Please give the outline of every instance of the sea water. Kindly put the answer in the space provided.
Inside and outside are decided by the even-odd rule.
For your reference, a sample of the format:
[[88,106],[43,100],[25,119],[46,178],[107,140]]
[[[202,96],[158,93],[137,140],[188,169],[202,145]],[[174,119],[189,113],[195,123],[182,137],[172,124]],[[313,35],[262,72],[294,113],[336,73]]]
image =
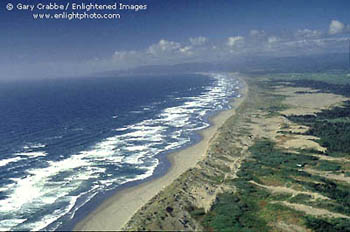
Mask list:
[[204,74],[109,77],[74,79],[43,80],[2,83],[0,89],[0,230],[54,230],[71,220],[77,211],[98,194],[112,190],[126,183],[151,177],[165,154],[193,143],[197,131],[209,126],[208,115],[229,108],[229,100],[237,95],[240,84],[233,74]]

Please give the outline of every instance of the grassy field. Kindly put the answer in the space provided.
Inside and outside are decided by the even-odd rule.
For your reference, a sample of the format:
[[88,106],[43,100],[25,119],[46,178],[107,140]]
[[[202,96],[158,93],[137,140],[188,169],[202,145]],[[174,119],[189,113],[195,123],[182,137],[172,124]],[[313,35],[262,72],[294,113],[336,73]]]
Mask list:
[[[284,116],[290,121],[309,128],[304,134],[320,138],[316,142],[327,149],[327,153],[321,153],[317,151],[308,149],[299,149],[297,153],[291,152],[277,146],[275,142],[266,138],[256,139],[253,145],[249,147],[250,156],[243,163],[238,173],[238,178],[231,182],[237,191],[233,193],[223,193],[218,196],[216,201],[208,213],[197,218],[207,230],[222,231],[296,231],[300,230],[325,231],[350,231],[350,185],[348,180],[343,181],[330,179],[322,175],[312,174],[304,170],[305,167],[323,172],[331,172],[335,175],[349,173],[350,169],[350,103],[346,102],[343,106],[321,111],[315,115]],[[312,87],[320,92],[331,92],[336,94],[343,93],[337,88],[329,88],[330,84],[337,85],[350,84],[350,77],[324,74],[284,74],[274,76],[263,81],[255,80],[261,90],[260,99],[264,99],[263,105],[257,106],[260,110],[267,111],[266,117],[273,117],[286,107],[283,103],[283,96],[270,94],[272,86],[305,87],[305,81],[321,82],[307,87]],[[307,213],[307,209],[325,209],[331,216],[318,216]],[[337,157],[331,161],[318,158],[320,156]],[[287,207],[292,205],[304,206],[304,211],[296,210],[301,208]]]
[[316,81],[323,82],[331,84],[338,84],[343,85],[350,84],[350,73],[346,72],[344,72],[338,71],[340,72],[324,73],[291,73],[275,74],[271,74],[267,75],[267,77],[273,80],[299,81],[302,80],[304,81],[307,80],[312,81]]
[[[195,168],[185,173],[174,183],[165,189],[139,211],[125,227],[130,230],[193,230],[218,231],[350,231],[350,101],[342,101],[350,95],[350,77],[345,73],[328,73],[277,74],[258,76],[245,79],[249,86],[249,93],[245,101],[237,111],[237,114],[226,122],[210,145],[206,158]],[[305,114],[287,114],[288,110],[293,108],[297,112],[310,112]],[[317,100],[318,96],[323,99],[314,104],[306,101]]]

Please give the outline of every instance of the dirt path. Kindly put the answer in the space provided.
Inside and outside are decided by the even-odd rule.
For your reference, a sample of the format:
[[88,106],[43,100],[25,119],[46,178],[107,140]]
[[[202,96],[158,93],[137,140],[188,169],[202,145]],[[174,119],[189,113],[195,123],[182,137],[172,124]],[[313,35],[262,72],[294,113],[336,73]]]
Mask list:
[[332,171],[321,171],[309,168],[305,168],[304,171],[309,173],[315,175],[321,176],[325,178],[334,180],[346,182],[346,183],[350,183],[350,178],[349,176],[345,176],[345,174],[343,173],[336,174],[331,172]]
[[299,194],[303,194],[311,196],[313,199],[330,200],[329,198],[318,193],[314,192],[302,191],[298,191],[294,189],[281,186],[269,186],[260,184],[253,181],[248,181],[251,183],[260,187],[267,189],[272,192],[275,193],[285,193],[293,195],[290,197],[293,197]]
[[350,217],[342,214],[338,213],[331,212],[325,209],[317,208],[309,206],[303,204],[291,203],[284,201],[282,202],[273,202],[276,203],[280,203],[288,207],[292,208],[296,210],[301,211],[307,214],[315,216],[327,217],[338,218],[345,218],[350,219]]

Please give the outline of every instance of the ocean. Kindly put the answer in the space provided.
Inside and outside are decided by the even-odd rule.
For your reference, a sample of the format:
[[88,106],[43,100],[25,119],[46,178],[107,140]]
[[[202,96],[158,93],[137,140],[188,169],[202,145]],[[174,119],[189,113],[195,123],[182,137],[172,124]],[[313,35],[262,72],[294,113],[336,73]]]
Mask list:
[[209,126],[208,117],[230,107],[229,101],[237,95],[241,84],[233,74],[212,73],[210,74],[188,74],[141,76],[107,77],[75,79],[39,80],[9,82],[0,84],[0,230],[54,230],[65,225],[74,219],[78,210],[99,196],[132,182],[151,178],[162,164],[167,153],[186,147],[198,141],[198,131]]

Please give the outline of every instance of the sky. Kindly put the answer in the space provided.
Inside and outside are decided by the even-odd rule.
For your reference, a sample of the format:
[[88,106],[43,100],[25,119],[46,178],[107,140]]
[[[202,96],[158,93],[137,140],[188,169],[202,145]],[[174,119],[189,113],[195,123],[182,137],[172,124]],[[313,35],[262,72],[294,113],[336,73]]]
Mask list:
[[[221,62],[239,59],[244,56],[293,56],[347,51],[350,34],[350,1],[346,0],[243,0],[106,0],[51,0],[0,0],[0,79],[67,77],[79,76],[111,70],[127,69],[143,65],[156,65],[192,62]],[[51,2],[59,5],[88,3],[109,4],[147,5],[147,9],[138,11],[130,10],[122,10],[110,11],[92,10],[86,13],[120,13],[120,19],[86,19],[82,20],[50,19],[34,19],[32,14],[45,13],[61,13],[65,10],[39,10],[35,8],[33,12],[26,10],[20,10],[17,6],[41,4],[45,6]],[[7,10],[8,3],[12,4],[15,9]],[[68,8],[67,13],[75,12],[85,13]]]

